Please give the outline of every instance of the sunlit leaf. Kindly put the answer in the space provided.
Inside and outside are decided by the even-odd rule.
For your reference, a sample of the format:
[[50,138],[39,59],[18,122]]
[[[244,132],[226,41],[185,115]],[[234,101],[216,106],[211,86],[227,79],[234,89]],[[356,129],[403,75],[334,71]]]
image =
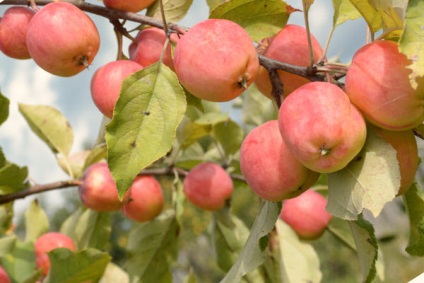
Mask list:
[[107,266],[105,271],[102,277],[100,282],[103,283],[129,283],[129,277],[127,273],[117,265],[113,263],[109,263]]
[[73,131],[67,119],[56,109],[50,106],[19,104],[19,110],[27,122],[34,133],[43,141],[47,144],[54,153],[61,153],[65,156],[69,155],[73,142]]
[[403,197],[407,210],[409,218],[410,228],[410,232],[408,244],[406,250],[410,255],[417,256],[424,256],[424,194],[422,190],[418,188],[418,184],[413,184],[409,190],[405,193]]
[[6,194],[15,192],[23,189],[29,186],[27,179],[28,175],[28,171],[27,167],[20,167],[17,165],[6,161],[6,165],[0,168],[0,194]]
[[366,143],[363,149],[359,154],[346,168],[328,175],[328,181],[329,191],[327,208],[330,213],[340,218],[348,220],[356,220],[358,215],[365,209],[369,210],[375,217],[379,215],[386,203],[394,199],[400,187],[400,171],[396,153],[392,146],[380,138],[373,130],[369,129]]
[[9,106],[10,102],[8,98],[6,97],[0,92],[0,125],[4,123],[7,119],[9,115]]
[[143,169],[165,155],[173,145],[177,127],[181,121],[186,107],[186,103],[184,93],[174,72],[164,65],[156,63],[134,74],[124,80],[121,90],[121,94],[116,104],[113,119],[107,126],[106,137],[108,149],[108,161],[109,167],[118,187],[119,195],[123,197],[136,175]]
[[350,0],[350,1],[356,8],[361,14],[364,18],[368,25],[372,34],[374,34],[382,28],[382,20],[381,16],[379,12],[369,1],[357,0]]
[[[38,200],[33,200],[25,213],[25,226],[26,230],[25,240],[33,243],[44,233],[48,232],[49,228],[49,221],[47,216],[43,209],[40,206]],[[36,223],[36,225],[33,224]]]
[[[193,0],[162,0],[163,3],[166,22],[177,22],[183,19],[187,13],[192,4]],[[146,14],[148,16],[160,19],[162,19],[160,5],[160,1],[156,1],[148,7]]]
[[280,31],[286,24],[291,13],[297,10],[280,0],[233,0],[215,7],[211,12],[209,18],[221,18],[230,20],[235,22],[242,26],[249,34],[254,41],[259,41],[264,38],[274,35]]
[[335,27],[343,23],[348,20],[353,20],[357,19],[362,16],[361,15],[355,7],[350,1],[340,0],[332,0],[334,10],[333,21],[333,27]]

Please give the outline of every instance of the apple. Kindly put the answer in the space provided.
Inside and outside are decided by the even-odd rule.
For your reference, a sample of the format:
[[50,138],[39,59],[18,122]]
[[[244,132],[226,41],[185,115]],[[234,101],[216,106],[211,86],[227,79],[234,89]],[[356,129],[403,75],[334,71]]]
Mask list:
[[255,79],[257,75],[259,67],[259,62],[255,47],[248,33],[239,25],[231,21],[223,19],[208,19],[198,23],[191,28],[181,37],[176,46],[174,54],[174,61],[175,71],[182,85],[192,94],[201,99],[216,102],[222,102],[232,100],[241,94]]
[[283,200],[282,209],[279,217],[290,226],[297,234],[301,239],[308,240],[313,240],[318,238],[323,234],[331,219],[332,215],[326,210],[327,200],[324,196],[312,189],[308,189],[308,190],[296,197],[291,199]]
[[[167,37],[164,30],[154,27],[148,27],[150,28],[145,28],[139,31],[134,42],[129,45],[129,58],[134,61],[145,67],[147,67],[160,60]],[[163,63],[173,70],[175,70],[172,55],[171,43],[170,41],[167,46],[166,50],[163,56]],[[177,34],[171,34],[171,41],[175,44],[179,39]]]
[[1,266],[0,267],[0,282],[3,283],[11,283],[10,278],[5,269]]
[[91,165],[85,170],[81,179],[82,183],[79,187],[79,195],[82,202],[85,206],[93,210],[101,212],[107,212],[119,210],[122,207],[123,203],[119,198],[116,184],[113,178],[106,162],[99,162]]
[[347,72],[345,84],[346,91],[353,104],[357,106],[368,121],[376,126],[390,130],[407,130],[415,127],[424,121],[424,77],[417,81],[418,85],[417,91],[413,89],[410,84],[409,77],[412,71],[407,67],[413,62],[400,52],[396,42],[389,41],[377,40],[362,47],[356,51]]
[[129,76],[137,71],[141,70],[143,66],[131,60],[116,60],[108,63],[102,66],[93,74],[90,87],[92,99],[99,110],[108,118],[112,118],[114,108],[120,94],[122,82]]
[[224,207],[227,200],[231,197],[233,190],[233,182],[230,176],[220,165],[210,162],[204,162],[197,165],[190,170],[186,176],[183,183],[183,190],[188,201],[197,207],[205,210],[214,211],[218,210]]
[[40,236],[36,241],[34,245],[35,254],[36,258],[36,264],[38,268],[42,269],[44,275],[48,274],[50,267],[50,261],[48,256],[48,252],[58,248],[66,248],[72,251],[76,251],[76,247],[74,241],[68,236],[64,234],[57,232],[49,232]]
[[354,105],[350,103],[349,98],[344,91],[332,83],[324,82],[310,82],[300,87],[285,98],[279,110],[278,116],[280,132],[286,145],[298,161],[311,170],[322,173],[328,173],[337,171],[345,167],[360,151],[365,143],[366,135],[366,126],[364,118]]
[[107,7],[109,8],[123,11],[136,13],[150,6],[155,0],[103,0],[103,4]]
[[7,9],[4,14],[0,21],[0,50],[6,55],[12,58],[17,59],[27,59],[32,58],[27,48],[26,39],[29,23],[34,15],[36,13],[31,9],[26,7],[14,6]]
[[415,138],[414,132],[412,130],[396,131],[392,131],[374,127],[377,133],[380,137],[391,145],[396,150],[396,154],[399,164],[401,180],[400,187],[397,195],[403,195],[410,187],[414,181],[419,162],[418,155],[418,151],[417,142]]
[[[310,51],[308,41],[307,30],[303,27],[298,25],[288,24],[278,33],[273,37],[262,40],[261,45],[264,50],[263,55],[269,58],[297,66],[306,67],[311,64]],[[306,78],[282,70],[278,70],[277,72],[283,84],[284,97],[288,95],[296,89],[310,81]],[[267,70],[261,66],[257,77],[254,83],[260,92],[269,98],[272,98],[272,85]],[[314,56],[314,62],[318,63],[323,56],[323,51],[317,39],[311,34],[312,49]]]
[[66,2],[52,2],[40,9],[33,17],[29,25],[26,40],[28,49],[31,56],[34,60],[41,68],[50,73],[58,76],[67,77],[75,75],[87,68],[93,60],[99,49],[100,43],[100,37],[97,28],[91,19],[83,12],[73,4]]
[[124,205],[121,209],[121,212],[128,218],[135,221],[140,222],[144,222],[149,221],[153,219],[159,215],[162,211],[164,206],[164,198],[161,185],[153,176],[137,176],[134,180],[126,195],[128,195],[127,200]]
[[280,134],[277,120],[271,120],[257,127],[250,131],[243,141],[240,151],[240,168],[243,175],[251,189],[262,198],[269,201],[278,201],[297,196],[315,183],[320,174],[310,170],[301,164],[292,154],[286,146]]

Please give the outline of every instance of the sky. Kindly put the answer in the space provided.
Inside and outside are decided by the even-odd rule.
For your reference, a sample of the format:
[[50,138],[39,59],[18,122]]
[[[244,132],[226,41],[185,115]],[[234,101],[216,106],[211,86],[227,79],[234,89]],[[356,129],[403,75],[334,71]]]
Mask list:
[[[52,75],[39,68],[32,60],[14,60],[0,53],[0,91],[11,100],[9,119],[0,128],[0,144],[8,160],[21,166],[28,166],[30,178],[39,184],[68,179],[66,175],[58,167],[54,156],[49,149],[36,135],[32,133],[27,124],[17,110],[17,103],[48,105],[55,107],[69,120],[74,132],[74,144],[72,152],[80,151],[85,145],[93,145],[97,136],[102,116],[92,101],[89,88],[91,77],[97,68],[111,61],[115,60],[117,47],[116,41],[112,26],[107,19],[89,14],[98,28],[101,39],[101,45],[98,53],[89,69],[73,77],[63,78]],[[365,43],[366,26],[362,20],[348,21],[336,29],[328,53],[328,58],[339,57],[343,63],[349,62],[353,52]],[[331,28],[332,20],[332,6],[330,0],[316,0],[310,11],[310,23],[311,31],[323,47]],[[209,9],[206,4],[206,0],[195,0],[188,14],[179,24],[189,27],[208,17]],[[52,205],[56,207],[63,205],[63,199],[59,190],[42,194],[52,200]],[[299,12],[292,14],[288,23],[304,25],[303,14]],[[30,197],[23,200],[17,200],[15,204],[19,215],[34,197]],[[302,9],[300,0],[285,1],[296,8]],[[0,6],[0,16],[4,13],[7,6]],[[88,3],[103,5],[98,1],[88,0]],[[125,41],[127,47],[130,41]]]

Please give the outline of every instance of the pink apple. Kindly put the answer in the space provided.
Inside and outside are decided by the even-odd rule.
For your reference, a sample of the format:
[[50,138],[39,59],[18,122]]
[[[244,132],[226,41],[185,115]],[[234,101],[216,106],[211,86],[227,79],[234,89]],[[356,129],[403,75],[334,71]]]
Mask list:
[[97,69],[92,78],[90,87],[92,99],[99,110],[107,117],[112,118],[114,108],[120,94],[122,83],[124,79],[143,68],[140,64],[130,60],[116,60],[108,63]]
[[239,25],[231,21],[223,19],[207,19],[195,25],[186,33],[180,39],[175,49],[174,58],[175,71],[182,85],[191,93],[198,98],[210,101],[221,102],[232,100],[241,94],[255,79],[257,75],[259,67],[259,62],[255,48],[249,34]]
[[353,104],[355,104],[367,120],[376,126],[390,130],[404,130],[411,129],[424,122],[424,78],[419,79],[417,91],[410,86],[409,75],[412,71],[408,67],[412,62],[406,56],[399,52],[398,46],[396,42],[379,40],[368,44],[357,50],[348,69],[345,87],[347,93]]
[[73,4],[66,2],[52,2],[41,8],[34,16],[29,25],[27,35],[27,45],[30,55],[38,65],[46,71],[58,76],[69,77],[77,74],[84,70],[90,65],[98,51],[100,44],[100,37],[97,29],[94,23],[89,17]]
[[282,209],[279,217],[284,221],[298,234],[299,238],[307,240],[311,240],[319,238],[323,234],[331,219],[332,215],[326,211],[327,200],[324,196],[312,189],[309,189],[297,197],[283,201]]
[[233,182],[229,174],[219,165],[211,162],[205,162],[197,165],[189,171],[184,180],[183,184],[185,196],[192,204],[202,209],[213,211],[218,210],[224,207],[227,200],[231,197],[233,190]]
[[261,125],[250,131],[243,141],[240,151],[240,168],[244,177],[252,190],[262,198],[269,201],[278,201],[297,196],[315,183],[320,174],[310,170],[301,164],[292,154],[286,146],[280,134],[277,120],[272,120]]
[[132,12],[136,13],[150,6],[155,0],[103,0],[104,5],[109,8],[115,9],[123,11]]
[[3,16],[0,20],[0,50],[6,55],[12,58],[19,59],[27,59],[31,58],[26,43],[26,39],[29,23],[36,12],[26,7],[14,6],[7,9]]
[[57,232],[49,232],[44,234],[37,239],[34,246],[36,259],[36,263],[39,268],[42,269],[44,275],[48,274],[50,267],[50,261],[47,253],[55,249],[60,248],[66,248],[73,251],[77,249],[74,242],[71,238],[64,234]]
[[134,180],[132,184],[127,193],[127,200],[123,207],[121,208],[121,212],[128,218],[135,221],[140,222],[150,221],[156,217],[162,212],[164,204],[164,198],[161,185],[153,176],[137,176]]
[[345,167],[360,151],[365,143],[366,135],[366,124],[360,112],[350,103],[349,98],[344,91],[332,83],[324,82],[311,82],[300,87],[285,98],[280,108],[278,118],[280,131],[284,141],[288,148],[299,162],[313,171],[324,173],[335,172]]
[[0,267],[0,282],[3,283],[11,283],[11,282],[10,278],[5,269],[1,266]]

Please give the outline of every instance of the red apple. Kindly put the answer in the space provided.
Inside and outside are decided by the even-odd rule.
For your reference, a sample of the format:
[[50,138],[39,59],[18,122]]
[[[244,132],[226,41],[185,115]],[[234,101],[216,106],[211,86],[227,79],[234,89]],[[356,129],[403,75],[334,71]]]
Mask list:
[[130,60],[116,60],[108,63],[99,68],[94,74],[92,78],[90,87],[92,99],[99,110],[107,117],[112,118],[115,105],[119,97],[122,83],[127,77],[144,67],[139,64]]
[[120,209],[123,204],[119,199],[117,188],[114,180],[108,167],[107,163],[103,162],[93,164],[86,169],[81,179],[82,183],[79,187],[79,193],[81,200],[85,206],[93,210],[101,212],[115,211]]
[[180,39],[175,49],[174,56],[175,71],[182,85],[191,93],[198,98],[210,101],[221,102],[232,100],[241,94],[255,79],[257,75],[259,67],[259,62],[255,48],[249,34],[239,25],[231,21],[223,19],[207,19],[195,25],[186,33]]
[[350,102],[345,92],[335,85],[327,82],[312,82],[302,86],[286,97],[281,106],[278,115],[280,131],[284,141],[288,148],[299,162],[313,171],[324,173],[335,172],[345,167],[360,151],[365,143],[366,135],[366,124],[360,112]]
[[283,201],[282,209],[279,217],[284,221],[298,234],[299,238],[307,240],[311,240],[319,238],[323,234],[331,219],[332,215],[326,211],[327,200],[324,196],[312,189],[309,189],[297,197]]
[[66,77],[76,75],[85,69],[90,65],[98,51],[100,43],[100,37],[97,29],[94,23],[89,17],[73,4],[66,2],[52,2],[40,9],[34,16],[29,25],[27,35],[27,45],[30,55],[38,65],[46,71],[58,76]]
[[[154,27],[150,27],[141,30],[138,34],[135,41],[130,44],[129,49],[129,55],[130,59],[136,62],[145,67],[149,66],[156,62],[160,60],[167,37],[164,30]],[[174,62],[173,62],[171,46],[171,41],[167,46],[166,50],[163,57],[163,63],[170,68],[174,70]],[[176,43],[178,41],[178,37],[175,33],[171,35],[172,42]]]
[[19,59],[27,59],[31,58],[26,43],[26,39],[29,23],[36,12],[26,7],[14,6],[7,9],[4,14],[0,21],[0,50],[6,55],[12,58]]
[[240,151],[240,168],[244,177],[252,190],[262,198],[269,201],[278,201],[297,196],[315,183],[320,174],[310,170],[301,164],[291,153],[284,143],[279,131],[278,120],[272,120],[261,125],[250,131],[243,141]]
[[[263,55],[281,62],[291,64],[296,66],[305,67],[311,65],[310,51],[308,43],[307,31],[304,27],[296,25],[288,24],[277,34],[270,38],[262,40],[262,44],[264,49]],[[303,77],[280,70],[279,69],[278,74],[283,84],[284,95],[286,96],[301,86],[311,81]],[[272,87],[269,75],[265,68],[261,67],[258,75],[255,81],[255,84],[262,93],[270,99],[272,95]],[[323,57],[323,51],[319,43],[313,35],[311,35],[312,48],[314,56],[314,62],[317,63]]]
[[132,12],[136,13],[146,8],[152,4],[155,0],[103,0],[104,5],[109,8],[115,9],[123,11]]
[[34,246],[36,259],[36,263],[39,268],[42,269],[44,275],[48,274],[50,267],[50,261],[47,253],[55,249],[60,248],[66,248],[73,251],[77,249],[74,242],[71,238],[64,234],[56,232],[49,232],[44,234],[37,239]]
[[404,130],[411,129],[424,122],[424,78],[418,81],[418,87],[416,91],[410,86],[409,75],[412,71],[408,67],[412,62],[406,56],[399,52],[398,46],[396,42],[379,40],[368,44],[357,50],[348,69],[346,80],[345,89],[353,104],[357,106],[368,121],[379,127],[391,130]]
[[233,190],[233,183],[231,178],[227,172],[220,165],[210,162],[205,162],[197,165],[189,171],[184,180],[183,185],[185,195],[189,202],[198,207],[205,210],[215,211],[224,207],[227,200],[231,197]]
[[132,184],[127,193],[128,197],[126,198],[128,199],[122,208],[121,207],[121,212],[128,218],[135,221],[140,222],[150,221],[156,217],[162,212],[164,205],[164,198],[161,185],[153,176],[137,176],[134,180]]
[[0,268],[0,282],[3,283],[11,283],[9,276],[6,271],[1,265]]

